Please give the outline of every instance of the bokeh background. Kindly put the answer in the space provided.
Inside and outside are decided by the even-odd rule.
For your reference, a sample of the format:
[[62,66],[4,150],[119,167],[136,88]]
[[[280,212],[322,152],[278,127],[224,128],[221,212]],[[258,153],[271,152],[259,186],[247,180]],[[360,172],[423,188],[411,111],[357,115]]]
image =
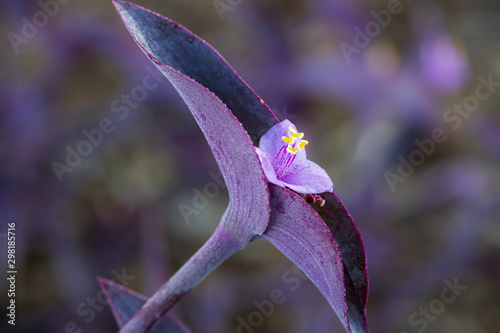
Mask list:
[[[499,175],[500,147],[499,86],[472,112],[446,120],[453,105],[470,101],[480,83],[478,76],[500,82],[500,4],[493,0],[418,1],[400,0],[403,10],[369,39],[369,45],[346,58],[339,46],[343,43],[355,45],[356,28],[364,30],[368,22],[376,22],[370,12],[387,9],[389,1],[307,0],[263,0],[221,1],[228,10],[219,15],[212,0],[165,0],[137,2],[182,24],[213,45],[270,106],[281,120],[288,118],[304,131],[309,141],[308,155],[327,170],[335,184],[335,191],[353,215],[366,245],[370,283],[368,318],[372,332],[440,332],[471,333],[496,332],[500,326],[500,198]],[[14,329],[3,314],[0,323],[1,332],[116,332],[111,312],[95,299],[99,292],[96,275],[110,279],[125,272],[127,287],[149,296],[204,243],[216,226],[229,200],[224,188],[192,216],[183,215],[178,205],[194,206],[195,189],[202,191],[218,170],[210,150],[186,106],[166,80],[143,96],[137,94],[153,67],[132,40],[109,1],[96,0],[78,1],[37,1],[0,1],[1,64],[0,69],[0,177],[1,271],[7,271],[5,234],[8,221],[17,222],[17,321]],[[284,275],[295,274],[288,259],[262,239],[230,258],[172,310],[195,332],[215,333],[232,332],[256,310],[254,301],[267,300],[274,289],[284,290],[287,299],[253,332],[345,332],[328,304],[310,282],[301,280],[295,291]],[[64,164],[69,150],[74,148],[107,117],[114,128],[59,180],[53,162]],[[397,174],[401,161],[419,149],[414,140],[427,140],[438,127],[448,135],[410,174],[389,185],[386,172]],[[408,322],[413,313],[438,302],[446,282],[455,280],[468,288],[424,325]],[[0,279],[2,315],[7,304],[7,279]],[[26,27],[35,18],[39,25],[36,32]],[[141,99],[123,100],[133,92]],[[25,37],[12,43],[12,33]],[[114,112],[119,105],[129,111]]]

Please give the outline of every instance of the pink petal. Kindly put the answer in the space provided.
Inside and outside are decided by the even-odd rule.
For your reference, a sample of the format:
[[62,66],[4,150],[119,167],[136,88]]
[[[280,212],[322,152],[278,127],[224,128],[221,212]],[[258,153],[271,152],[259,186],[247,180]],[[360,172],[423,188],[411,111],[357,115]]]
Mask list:
[[315,163],[308,160],[298,161],[296,160],[292,171],[284,176],[282,180],[287,187],[299,193],[312,194],[317,194],[325,192],[331,192],[333,189],[333,183],[326,171]]
[[[280,123],[273,125],[261,138],[259,144],[259,148],[266,153],[273,159],[277,156],[279,151],[284,143],[282,137],[288,135],[289,127],[291,127],[297,130],[294,124],[287,119]],[[297,154],[296,159],[306,159],[306,154],[305,149],[301,149]]]
[[255,148],[256,151],[259,158],[261,162],[264,173],[266,176],[268,181],[272,183],[281,187],[285,187],[285,185],[282,181],[277,179],[276,173],[274,169],[270,160],[270,156],[259,148]]

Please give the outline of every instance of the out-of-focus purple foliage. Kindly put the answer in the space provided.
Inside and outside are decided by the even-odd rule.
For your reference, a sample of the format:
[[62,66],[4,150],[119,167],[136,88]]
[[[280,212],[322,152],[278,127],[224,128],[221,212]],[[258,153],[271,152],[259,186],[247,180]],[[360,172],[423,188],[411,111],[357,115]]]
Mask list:
[[[279,117],[299,124],[311,142],[307,155],[327,171],[363,235],[370,266],[370,299],[366,307],[372,332],[413,332],[409,317],[435,300],[440,300],[444,279],[457,279],[469,287],[427,326],[426,332],[495,332],[498,327],[500,252],[498,245],[500,131],[498,90],[487,99],[454,131],[443,119],[443,113],[475,93],[478,76],[498,78],[500,4],[494,0],[487,0],[477,4],[439,0],[403,2],[403,9],[349,65],[338,47],[341,42],[353,43],[355,26],[361,29],[374,18],[369,11],[387,10],[387,1],[314,0],[308,1],[243,1],[220,20],[211,1],[150,2],[149,6],[182,24],[215,46]],[[1,62],[0,75],[0,217],[0,268],[6,271],[4,227],[9,220],[17,220],[16,261],[19,273],[16,286],[17,332],[52,332],[75,331],[101,333],[116,331],[116,325],[101,297],[94,277],[100,275],[151,296],[212,233],[229,200],[223,187],[205,202],[197,194],[214,188],[217,166],[198,128],[177,94],[163,82],[131,107],[121,97],[136,91],[153,66],[137,49],[109,1],[68,1],[15,53],[6,35],[12,32],[20,34],[24,23],[43,10],[38,1],[4,1],[0,3]],[[260,239],[230,259],[172,309],[195,332],[234,332],[259,311],[255,304],[269,299],[272,291],[281,289],[286,299],[254,330],[259,332],[324,333],[344,330],[324,297],[307,278],[299,274],[276,248]],[[106,116],[117,126],[60,184],[50,164],[56,161],[65,163],[67,146],[74,147]],[[438,127],[445,129],[448,138],[392,192],[383,177],[385,171],[397,172],[401,156],[406,159],[416,148],[415,139],[424,140]],[[198,212],[185,221],[178,204],[188,204]],[[115,100],[130,113],[124,120],[111,107]],[[0,331],[9,332],[12,327],[1,320]],[[4,295],[7,287],[5,279],[1,284]],[[130,279],[120,276],[123,268]]]

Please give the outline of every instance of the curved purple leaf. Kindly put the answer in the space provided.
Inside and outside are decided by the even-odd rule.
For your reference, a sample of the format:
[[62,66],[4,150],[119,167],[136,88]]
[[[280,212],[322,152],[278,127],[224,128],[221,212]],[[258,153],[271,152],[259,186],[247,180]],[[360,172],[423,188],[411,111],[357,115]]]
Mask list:
[[[269,220],[269,197],[266,179],[250,138],[237,119],[218,97],[191,78],[166,65],[143,48],[143,50],[173,85],[185,102],[201,129],[214,155],[226,183],[230,198],[229,204],[216,231],[209,240],[184,266],[151,297],[138,313],[119,332],[145,332],[184,295],[195,286],[230,255],[243,247],[251,240],[265,231]],[[142,38],[142,30],[152,30],[147,24],[143,29],[140,24],[130,18],[127,11],[119,10],[124,6],[149,15],[145,10],[121,3],[114,2],[129,30],[134,37]]]
[[352,332],[348,320],[348,308],[345,298],[346,292],[344,284],[344,274],[341,253],[329,229],[318,214],[313,210],[309,204],[298,195],[289,190],[269,183],[271,203],[271,214],[268,228],[262,237],[269,241],[301,269],[317,287],[327,300],[348,332]]
[[[244,125],[254,144],[277,120],[269,109],[211,46],[178,24],[138,6],[120,1],[113,1],[125,24],[139,46],[173,84],[183,98],[195,117],[212,149],[227,183],[230,196],[230,204],[219,227],[229,231],[245,242],[264,231],[267,223],[263,217],[268,213],[268,195],[266,190],[262,191],[261,167],[255,168],[255,151],[248,152],[249,137],[240,133],[245,131],[228,110],[217,97],[227,104],[234,114]],[[346,262],[344,267],[349,313],[349,320],[354,331],[367,332],[365,311],[367,291],[366,260],[360,236],[350,216],[337,198],[331,193],[324,193],[327,205],[320,209],[319,205],[311,204],[319,213],[340,245],[341,256]],[[236,135],[229,130],[221,135],[222,123],[235,130]],[[258,215],[260,210],[251,208],[260,206],[265,201],[266,213]],[[251,172],[259,169],[259,175]],[[214,92],[216,97],[207,90]]]
[[238,75],[216,50],[203,40],[179,24],[141,7],[127,2],[114,0],[114,4],[134,39],[144,52],[151,58],[176,70],[193,79],[219,97],[241,122],[245,124],[246,129],[255,146],[259,145],[257,140],[273,125],[279,121],[277,119],[264,102],[260,98]]
[[[141,308],[146,303],[147,297],[137,293],[111,281],[103,278],[98,278],[101,289],[104,294],[117,323],[118,327],[120,328],[132,318]],[[187,328],[176,318],[169,314],[165,314],[150,331],[152,333],[188,333],[192,331]]]
[[[267,226],[269,214],[269,204],[267,184],[260,162],[249,136],[238,120],[224,104],[221,100],[200,83],[163,63],[156,55],[169,59],[179,58],[181,54],[173,53],[172,57],[167,57],[165,52],[160,52],[164,45],[167,50],[177,43],[181,43],[176,47],[182,49],[187,40],[214,51],[208,45],[187,32],[184,28],[180,28],[177,24],[138,6],[119,1],[113,1],[125,24],[135,41],[173,85],[185,102],[192,113],[208,142],[226,182],[230,198],[229,206],[221,222],[221,226],[247,241],[263,233]],[[208,68],[214,64],[205,63],[200,59],[189,58],[186,54],[182,54],[188,59],[180,61],[185,72],[191,66],[195,68]],[[169,32],[175,37],[170,40],[158,32]],[[220,68],[214,72],[227,74]],[[204,54],[209,51],[198,49],[199,53]],[[149,52],[151,49],[155,54]]]
[[322,207],[317,203],[311,204],[325,222],[339,247],[343,260],[345,275],[346,299],[349,311],[349,319],[353,332],[368,332],[368,327],[366,317],[366,306],[368,294],[368,281],[366,257],[362,239],[354,222],[350,214],[334,193],[325,192],[319,195],[326,201]]

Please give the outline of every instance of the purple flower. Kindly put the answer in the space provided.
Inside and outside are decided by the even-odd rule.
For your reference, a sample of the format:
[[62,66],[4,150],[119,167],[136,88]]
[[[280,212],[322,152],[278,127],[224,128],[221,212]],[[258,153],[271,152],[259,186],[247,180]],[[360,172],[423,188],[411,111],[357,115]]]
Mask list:
[[299,193],[308,194],[317,194],[325,192],[331,192],[333,189],[333,183],[324,169],[323,169],[315,163],[307,159],[305,147],[309,142],[303,139],[305,133],[299,133],[294,125],[289,120],[285,120],[275,125],[260,138],[259,146],[256,150],[262,165],[265,174],[269,182],[282,187],[287,187]]

